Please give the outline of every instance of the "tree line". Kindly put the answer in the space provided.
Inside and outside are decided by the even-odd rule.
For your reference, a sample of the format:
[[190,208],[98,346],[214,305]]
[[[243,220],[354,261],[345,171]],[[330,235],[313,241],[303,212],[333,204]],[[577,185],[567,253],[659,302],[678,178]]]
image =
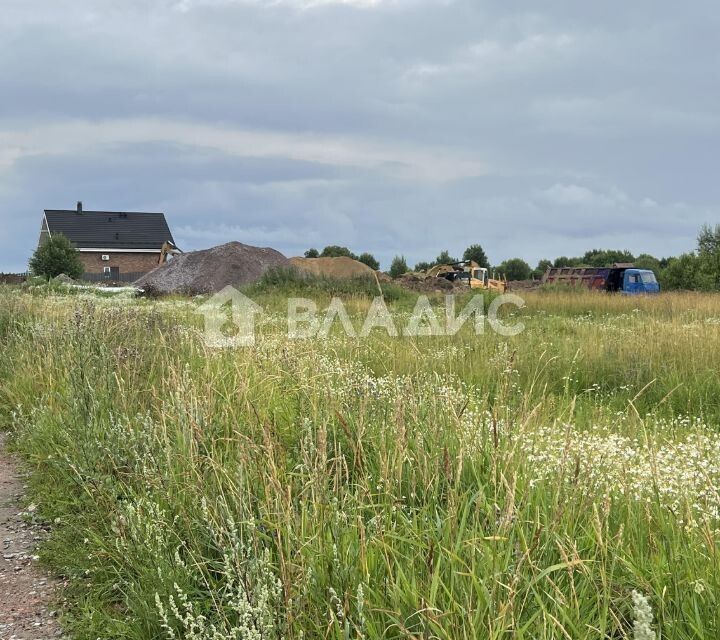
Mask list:
[[[534,268],[522,258],[512,258],[495,265],[491,264],[482,246],[476,243],[467,247],[460,258],[454,256],[447,250],[441,251],[434,260],[417,262],[412,270],[418,272],[426,271],[436,265],[471,260],[493,272],[510,280],[540,279],[549,267],[608,267],[615,263],[633,263],[637,268],[653,270],[664,290],[687,289],[703,291],[720,291],[720,224],[714,226],[704,225],[698,233],[696,250],[673,257],[658,257],[645,253],[635,255],[628,250],[608,249],[592,249],[579,256],[561,256],[554,259],[541,259]],[[321,250],[311,249],[305,252],[306,257],[330,257],[345,256],[361,261],[377,271],[380,267],[379,261],[370,253],[355,254],[345,247],[332,245]],[[392,261],[388,272],[394,278],[411,271],[404,255],[396,255]]]
[[636,268],[653,270],[664,290],[684,289],[702,291],[720,291],[720,224],[714,226],[704,225],[700,230],[697,237],[697,249],[677,256],[659,258],[646,253],[635,255],[626,250],[603,250],[597,249],[586,252],[582,257],[573,257],[561,256],[552,261],[548,260],[541,260],[533,273],[534,277],[540,275],[550,266],[556,267],[581,266],[604,267],[617,263],[633,263]]

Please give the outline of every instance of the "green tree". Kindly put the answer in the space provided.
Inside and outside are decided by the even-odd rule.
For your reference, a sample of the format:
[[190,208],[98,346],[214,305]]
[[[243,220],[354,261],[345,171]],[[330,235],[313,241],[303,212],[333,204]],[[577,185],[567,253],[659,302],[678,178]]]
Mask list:
[[376,258],[371,254],[367,252],[363,252],[357,259],[374,270],[379,271],[380,265]]
[[562,256],[555,259],[552,265],[557,268],[564,267],[574,267],[579,265],[583,262],[581,258],[573,257]]
[[465,249],[463,256],[463,260],[471,260],[477,263],[481,267],[489,268],[490,266],[488,259],[481,245],[477,244],[474,244]]
[[701,281],[699,284],[703,289],[710,290],[720,290],[720,223],[713,228],[707,224],[702,227],[698,236],[698,256],[700,263],[700,275]]
[[448,250],[443,250],[437,257],[434,262],[433,265],[444,264],[449,264],[457,262],[456,258],[451,257]]
[[79,278],[84,272],[84,267],[74,246],[66,236],[57,233],[40,243],[29,263],[30,270],[33,275],[45,277],[47,279],[53,278],[63,273],[75,279]]
[[309,248],[304,254],[305,258],[316,258],[320,255],[317,249],[313,248]]
[[678,257],[669,259],[665,268],[660,271],[659,280],[662,288],[669,290],[674,289],[688,289],[704,291],[720,291],[720,224],[713,227],[704,224],[697,237],[698,248],[696,252],[685,253]]
[[640,254],[635,258],[634,263],[637,268],[642,269],[647,269],[653,271],[656,275],[660,273],[661,267],[660,260],[649,254]]
[[502,262],[495,270],[501,274],[504,274],[507,280],[528,280],[533,272],[529,264],[520,258],[514,258]]
[[423,272],[428,270],[433,266],[430,262],[422,261],[416,264],[414,268],[414,271],[419,272]]
[[404,256],[395,256],[392,261],[389,273],[391,277],[396,278],[402,275],[408,271],[408,267]]
[[700,255],[707,254],[720,254],[720,224],[716,225],[714,228],[706,224],[701,229],[697,238],[698,246],[698,251]]
[[347,247],[335,245],[325,246],[319,257],[349,257],[355,259],[358,257],[347,248]]
[[614,263],[630,263],[634,262],[634,257],[632,253],[626,250],[608,250],[594,249],[585,253],[582,259],[583,264],[594,267],[606,267],[610,266]]
[[700,269],[700,261],[697,255],[691,252],[669,259],[667,266],[659,273],[659,281],[662,289],[666,290],[693,289],[699,288],[697,280]]
[[535,269],[532,274],[532,276],[538,279],[544,275],[547,270],[547,268],[552,266],[552,261],[545,259],[541,259],[538,263]]

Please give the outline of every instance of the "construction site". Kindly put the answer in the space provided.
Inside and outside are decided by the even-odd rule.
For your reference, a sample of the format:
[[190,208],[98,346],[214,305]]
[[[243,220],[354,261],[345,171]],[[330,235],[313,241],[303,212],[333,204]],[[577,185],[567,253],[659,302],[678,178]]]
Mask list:
[[[203,250],[183,252],[174,246],[164,245],[156,267],[135,281],[132,285],[151,295],[195,295],[216,293],[228,285],[239,287],[258,282],[269,270],[290,270],[303,277],[339,280],[366,279],[380,283],[392,282],[410,290],[423,293],[444,292],[472,289],[504,292],[509,288],[505,278],[491,278],[487,268],[481,267],[471,260],[436,265],[425,271],[417,272],[411,271],[394,278],[383,271],[373,269],[359,260],[346,256],[309,258],[303,257],[288,258],[275,249],[251,246],[236,241]],[[103,284],[112,285],[112,281],[108,280]]]
[[[533,291],[545,286],[558,286],[630,294],[659,294],[660,288],[653,270],[635,268],[633,263],[615,263],[607,267],[548,267],[542,277],[524,280],[508,280],[504,274],[497,274],[469,259],[435,264],[424,270],[409,270],[393,277],[388,272],[376,269],[351,256],[287,257],[273,248],[252,246],[235,241],[202,250],[183,252],[173,242],[165,241],[148,271],[128,280],[126,273],[122,278],[108,270],[99,277],[86,273],[79,279],[102,288],[113,289],[130,285],[138,294],[154,296],[214,294],[227,286],[242,287],[259,282],[269,272],[287,273],[305,280],[364,280],[376,283],[381,292],[381,283],[391,283],[416,293],[456,293],[470,290],[500,293]],[[19,284],[25,280],[25,274],[0,274],[0,283]],[[75,280],[62,273],[53,280],[66,284],[80,284]]]
[[192,295],[214,293],[229,285],[239,287],[257,282],[270,270],[291,270],[304,277],[340,280],[353,279],[374,279],[380,288],[380,282],[392,282],[404,288],[421,293],[442,293],[472,290],[502,293],[509,291],[527,291],[550,285],[629,294],[647,294],[658,293],[660,289],[656,277],[651,270],[635,268],[632,263],[617,263],[605,268],[583,267],[548,267],[540,280],[508,281],[503,274],[496,274],[472,260],[466,260],[437,264],[423,271],[408,271],[393,278],[386,272],[372,268],[359,260],[347,256],[327,257],[286,257],[277,250],[251,246],[235,241],[209,249],[184,253],[172,245],[164,245],[156,268],[134,282],[134,286],[143,291],[157,295],[184,294]]

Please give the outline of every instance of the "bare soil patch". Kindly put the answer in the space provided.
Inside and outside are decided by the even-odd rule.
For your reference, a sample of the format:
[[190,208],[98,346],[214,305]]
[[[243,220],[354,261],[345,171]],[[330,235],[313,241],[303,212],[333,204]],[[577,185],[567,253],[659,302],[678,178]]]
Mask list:
[[2,553],[0,560],[0,640],[41,640],[63,637],[63,633],[50,607],[56,583],[36,565],[35,547],[42,536],[40,530],[27,522],[20,503],[24,488],[23,481],[16,462],[5,450],[6,435],[0,432],[0,549]]
[[421,293],[452,293],[455,289],[455,285],[451,282],[443,278],[432,277],[426,278],[420,275],[413,273],[407,273],[400,276],[394,280],[395,283],[410,290]]

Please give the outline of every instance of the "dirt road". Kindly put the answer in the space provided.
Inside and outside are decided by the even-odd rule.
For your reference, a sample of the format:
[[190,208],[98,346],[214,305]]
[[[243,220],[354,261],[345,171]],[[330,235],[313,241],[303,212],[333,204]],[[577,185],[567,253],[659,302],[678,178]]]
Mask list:
[[0,558],[0,640],[44,640],[64,637],[54,616],[48,608],[53,592],[54,582],[41,571],[34,561],[34,549],[39,536],[20,514],[22,508],[19,502],[23,492],[23,482],[16,463],[5,451],[6,434],[0,433],[0,550],[3,554]]

